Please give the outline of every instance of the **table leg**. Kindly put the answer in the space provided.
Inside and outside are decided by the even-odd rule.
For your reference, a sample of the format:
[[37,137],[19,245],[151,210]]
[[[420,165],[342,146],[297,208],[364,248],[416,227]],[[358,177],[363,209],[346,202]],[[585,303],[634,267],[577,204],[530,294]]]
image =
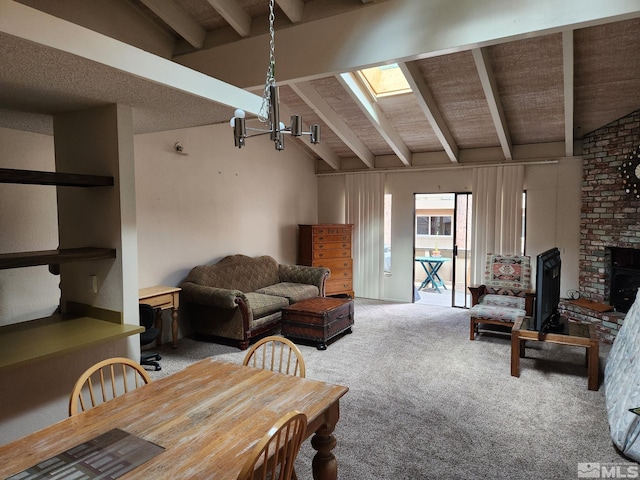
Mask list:
[[339,418],[339,404],[336,402],[325,411],[324,422],[316,432],[311,441],[311,445],[317,452],[312,461],[313,476],[314,480],[337,480],[337,461],[332,451],[337,442],[332,433]]
[[[446,291],[447,289],[445,284],[439,276],[438,272],[440,268],[441,268],[443,264],[441,263],[437,263],[433,268],[432,275],[434,287],[438,288],[438,286],[442,286]],[[436,282],[437,279],[437,284]]]
[[438,267],[439,269],[440,264],[436,264],[435,266],[429,262],[428,264],[429,266],[429,270],[428,275],[431,281],[432,285],[437,292],[440,293],[439,286],[436,280],[436,277],[438,277],[437,273]]
[[173,307],[172,310],[172,346],[174,349],[177,348],[178,326],[178,312],[177,308]]
[[161,348],[162,344],[163,330],[162,313],[162,309],[160,308],[156,308],[155,311],[156,315],[155,326],[159,331],[159,334],[156,340],[156,346]]
[[588,361],[588,389],[590,390],[597,391],[599,384],[599,350],[597,342],[596,344],[591,346],[587,347]]
[[426,274],[426,278],[425,279],[421,284],[419,289],[422,290],[420,289],[426,288],[426,287],[429,283],[431,279],[431,276],[425,264],[423,261],[419,261],[422,267]]
[[520,375],[519,367],[520,353],[521,342],[518,336],[517,332],[512,332],[511,341],[511,376],[519,377]]

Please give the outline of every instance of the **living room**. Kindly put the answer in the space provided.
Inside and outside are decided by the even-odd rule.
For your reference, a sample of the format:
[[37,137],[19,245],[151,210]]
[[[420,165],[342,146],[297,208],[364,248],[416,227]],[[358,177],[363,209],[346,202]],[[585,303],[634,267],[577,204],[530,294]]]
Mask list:
[[[266,137],[251,138],[240,151],[234,147],[229,122],[131,135],[128,156],[135,161],[125,165],[119,181],[132,188],[121,193],[122,208],[115,228],[125,250],[121,270],[131,291],[120,293],[127,324],[133,322],[137,288],[155,285],[178,285],[193,266],[215,262],[227,254],[270,255],[284,263],[296,263],[297,224],[345,222],[345,173],[318,171],[317,160],[295,141],[288,141],[285,151],[276,151]],[[580,289],[581,213],[583,158],[554,154],[524,162],[524,188],[527,194],[526,252],[533,255],[553,246],[561,247],[563,258],[563,292]],[[135,336],[127,340],[109,343],[47,361],[0,372],[2,388],[1,442],[7,442],[64,417],[69,388],[85,366],[108,356],[122,355],[136,357],[139,351]],[[410,303],[413,291],[413,238],[414,224],[414,193],[469,192],[473,190],[473,163],[452,168],[448,165],[404,171],[391,167],[384,172],[384,191],[393,197],[392,244],[393,265],[391,275],[384,277],[380,300]],[[53,187],[3,186],[0,192],[3,206],[3,225],[10,225],[0,237],[3,252],[52,249],[59,245],[57,195]],[[43,267],[1,271],[2,306],[0,324],[6,325],[52,314],[60,300],[60,279]],[[0,146],[3,168],[56,171],[54,136],[8,127],[0,129]],[[106,269],[97,274],[97,302],[112,289],[111,272]],[[611,122],[638,110],[635,102]],[[84,234],[92,240],[101,236],[90,225]],[[117,117],[131,120],[140,112],[118,112]],[[180,336],[189,336],[188,322],[180,323]],[[75,288],[87,291],[87,282],[83,278]],[[174,146],[178,141],[183,148],[179,153]],[[96,275],[90,268],[82,274]],[[638,136],[637,125],[631,134]]]

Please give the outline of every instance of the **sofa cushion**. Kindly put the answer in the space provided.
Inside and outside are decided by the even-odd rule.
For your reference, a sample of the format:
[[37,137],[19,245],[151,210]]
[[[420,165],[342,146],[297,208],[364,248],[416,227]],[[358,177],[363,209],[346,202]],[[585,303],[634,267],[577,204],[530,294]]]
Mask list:
[[280,312],[281,309],[289,304],[288,300],[285,298],[272,295],[267,295],[255,292],[251,292],[245,294],[252,311],[254,320],[256,319]]
[[186,280],[199,285],[210,286],[227,289],[238,290],[242,292],[253,292],[260,288],[279,283],[278,262],[270,256],[262,256],[254,258],[243,255],[232,255],[224,258],[214,265],[205,265],[194,267],[190,272]]
[[308,298],[319,296],[319,291],[317,287],[313,285],[286,282],[282,282],[257,290],[256,293],[261,293],[267,295],[272,295],[287,298],[290,304],[292,304]]

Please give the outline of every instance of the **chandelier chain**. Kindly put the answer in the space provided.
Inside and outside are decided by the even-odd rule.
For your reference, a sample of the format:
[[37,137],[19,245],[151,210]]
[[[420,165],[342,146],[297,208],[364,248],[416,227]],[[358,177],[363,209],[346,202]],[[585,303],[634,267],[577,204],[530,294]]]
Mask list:
[[274,6],[275,0],[269,0],[269,26],[270,42],[269,65],[267,70],[262,103],[258,118],[262,122],[264,123],[268,122],[270,98],[270,86],[275,84],[275,29],[274,25],[275,17],[275,8]]

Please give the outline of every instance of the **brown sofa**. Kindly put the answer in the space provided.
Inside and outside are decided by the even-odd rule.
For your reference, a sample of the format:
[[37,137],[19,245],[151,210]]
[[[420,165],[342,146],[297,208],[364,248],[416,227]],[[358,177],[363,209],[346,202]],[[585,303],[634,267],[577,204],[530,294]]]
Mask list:
[[195,266],[181,285],[181,303],[191,321],[196,333],[236,341],[241,349],[247,349],[251,338],[280,326],[282,308],[288,305],[310,297],[325,296],[325,281],[330,273],[327,268],[292,265],[281,265],[271,256],[250,257],[243,255],[232,255],[224,258],[215,264]]

